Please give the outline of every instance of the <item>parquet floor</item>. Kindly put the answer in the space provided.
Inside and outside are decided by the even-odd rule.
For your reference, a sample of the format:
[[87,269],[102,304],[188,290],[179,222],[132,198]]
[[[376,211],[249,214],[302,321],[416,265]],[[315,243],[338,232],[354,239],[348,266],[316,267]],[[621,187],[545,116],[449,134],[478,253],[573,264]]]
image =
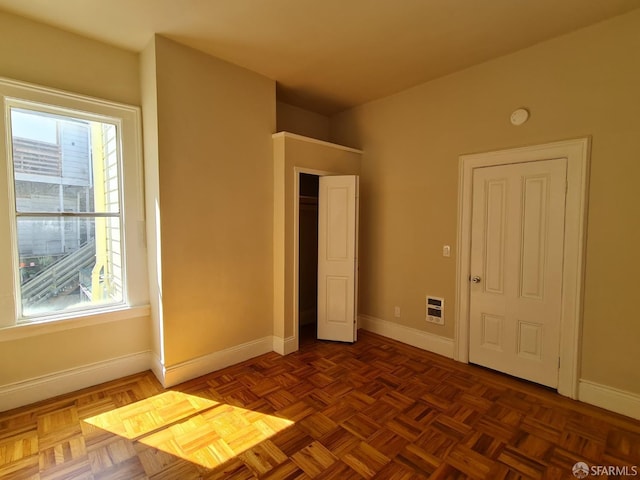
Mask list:
[[303,344],[300,351],[285,357],[270,353],[164,391],[150,371],[12,411],[0,413],[0,479],[14,479],[222,479],[226,480],[267,479],[380,479],[391,480],[469,478],[487,479],[526,478],[574,478],[571,469],[579,460],[591,465],[631,466],[640,464],[640,422],[560,397],[549,390],[473,366],[465,365],[362,331],[358,343],[351,345],[314,341]]

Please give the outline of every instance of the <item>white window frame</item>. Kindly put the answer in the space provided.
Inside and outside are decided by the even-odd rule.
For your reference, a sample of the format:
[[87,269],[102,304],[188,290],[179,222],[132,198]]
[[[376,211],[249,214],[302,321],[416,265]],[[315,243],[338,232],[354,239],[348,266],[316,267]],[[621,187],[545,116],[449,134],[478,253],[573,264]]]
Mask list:
[[[7,79],[0,77],[0,101],[2,108],[0,119],[0,133],[3,139],[0,143],[0,339],[27,336],[42,333],[42,324],[57,324],[56,329],[81,327],[87,324],[121,320],[148,314],[149,299],[145,241],[143,172],[142,161],[140,108],[93,98]],[[123,251],[123,302],[114,305],[48,314],[42,316],[20,318],[17,232],[15,226],[16,215],[13,190],[14,186],[13,169],[10,160],[10,150],[12,143],[9,128],[11,106],[25,107],[32,103],[37,111],[40,106],[49,111],[67,114],[77,112],[84,118],[115,123],[119,132],[121,157],[120,163],[121,193],[120,216]]]

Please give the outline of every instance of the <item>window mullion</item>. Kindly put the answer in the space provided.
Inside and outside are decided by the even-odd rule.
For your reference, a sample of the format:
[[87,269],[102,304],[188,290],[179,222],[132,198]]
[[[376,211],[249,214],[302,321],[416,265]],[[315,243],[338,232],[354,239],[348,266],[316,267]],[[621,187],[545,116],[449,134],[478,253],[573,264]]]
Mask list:
[[16,217],[42,217],[55,218],[64,217],[87,218],[119,218],[121,213],[117,212],[95,212],[91,213],[83,212],[16,212]]

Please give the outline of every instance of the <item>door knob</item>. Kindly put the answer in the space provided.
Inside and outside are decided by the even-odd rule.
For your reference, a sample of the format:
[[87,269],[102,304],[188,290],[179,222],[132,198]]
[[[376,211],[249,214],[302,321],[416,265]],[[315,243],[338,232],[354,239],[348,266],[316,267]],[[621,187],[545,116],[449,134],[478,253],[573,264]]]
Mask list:
[[481,282],[481,277],[479,276],[473,276],[472,278],[471,276],[471,281],[476,284]]

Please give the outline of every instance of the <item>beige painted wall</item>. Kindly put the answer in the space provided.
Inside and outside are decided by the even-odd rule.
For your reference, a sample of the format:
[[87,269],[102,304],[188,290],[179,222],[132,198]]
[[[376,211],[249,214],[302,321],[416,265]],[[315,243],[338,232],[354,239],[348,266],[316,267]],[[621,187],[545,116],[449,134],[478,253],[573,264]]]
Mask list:
[[335,147],[329,144],[316,142],[279,132],[273,139],[273,150],[275,171],[274,178],[274,268],[274,335],[285,340],[294,335],[294,295],[295,249],[294,210],[298,200],[295,194],[295,182],[296,168],[347,175],[359,174],[361,154],[351,151]]
[[0,75],[11,78],[77,93],[134,105],[140,105],[140,90],[138,64],[138,54],[108,45],[46,25],[6,13],[0,11]]
[[[0,12],[0,76],[120,102],[139,104],[140,92],[137,54],[110,46],[15,16]],[[148,351],[150,347],[149,336],[149,319],[145,317],[125,321],[86,327],[14,340],[0,342],[0,363],[11,368],[0,368],[0,386],[102,361],[130,354]],[[9,232],[0,231],[0,236],[8,239]],[[3,249],[7,244],[3,241]]]
[[272,335],[272,291],[273,287],[272,252],[273,173],[271,135],[275,128],[275,82],[257,74],[214,58],[161,37],[156,37],[156,53],[158,120],[158,150],[162,263],[162,280],[165,351],[165,366],[170,367],[181,362]]
[[62,331],[8,341],[0,342],[0,363],[9,367],[0,369],[0,387],[9,384],[34,379],[38,377],[113,359],[124,356],[148,351],[150,347],[149,337],[150,321],[149,316],[130,319]]
[[330,122],[328,117],[302,108],[278,101],[276,104],[276,109],[277,113],[276,118],[277,131],[285,131],[325,141],[329,141],[330,131]]
[[[361,312],[447,337],[453,337],[456,250],[449,259],[441,256],[443,244],[455,246],[457,231],[457,175],[458,155],[548,142],[562,139],[592,136],[581,378],[640,394],[640,325],[637,305],[640,233],[640,117],[636,112],[640,97],[640,10],[602,23],[345,112],[331,119],[333,140],[365,149],[361,174]],[[441,328],[424,323],[424,294],[445,297],[447,324]],[[511,111],[523,106],[531,110],[531,120],[517,128],[508,123]],[[393,319],[393,305],[402,306],[402,319]]]

